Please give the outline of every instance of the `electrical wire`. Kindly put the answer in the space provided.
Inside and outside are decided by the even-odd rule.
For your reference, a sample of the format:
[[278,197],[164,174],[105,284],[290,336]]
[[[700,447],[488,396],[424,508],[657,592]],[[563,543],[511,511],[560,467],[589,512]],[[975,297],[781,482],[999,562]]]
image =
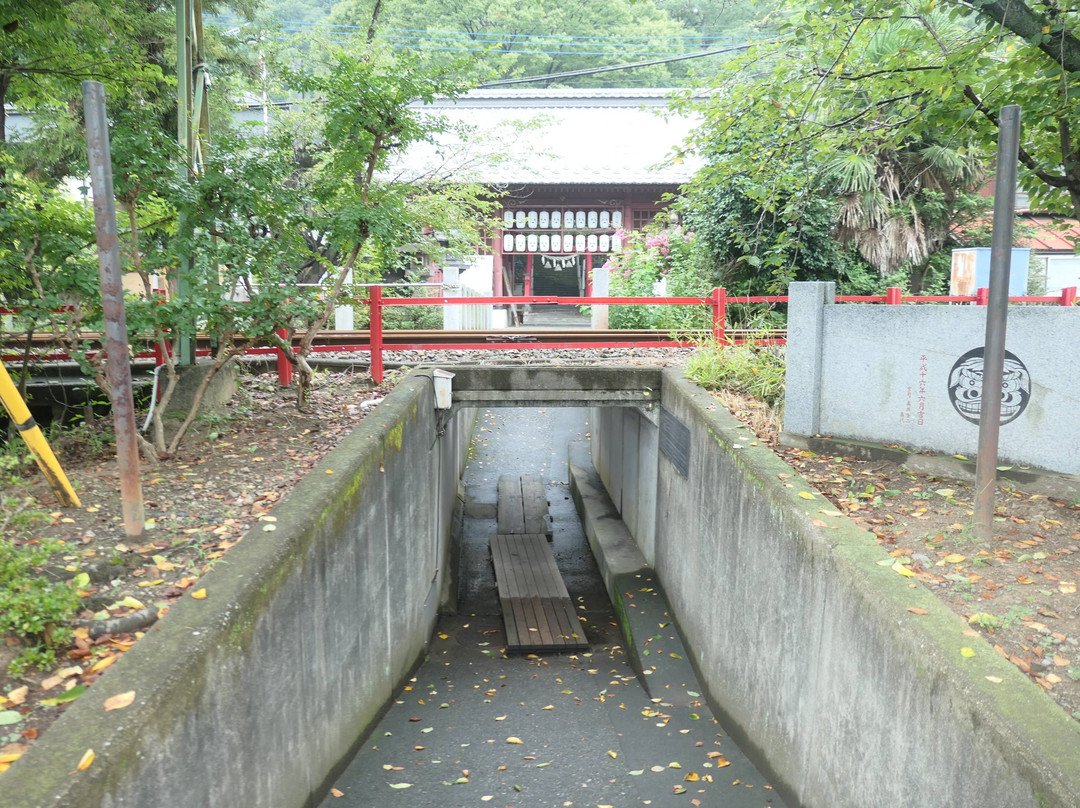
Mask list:
[[513,85],[596,74],[600,73],[632,69],[709,56],[749,49],[753,44],[746,44],[694,54],[690,54],[655,60],[619,65],[614,65],[529,77],[509,79],[501,79],[483,83],[477,86],[482,88]]

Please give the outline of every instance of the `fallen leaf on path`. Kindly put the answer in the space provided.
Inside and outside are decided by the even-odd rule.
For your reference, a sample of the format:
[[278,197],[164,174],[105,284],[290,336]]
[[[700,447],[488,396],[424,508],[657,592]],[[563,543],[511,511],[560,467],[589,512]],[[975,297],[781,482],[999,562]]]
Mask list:
[[135,691],[132,690],[107,698],[104,703],[104,707],[106,711],[110,711],[125,708],[133,703],[135,696]]
[[506,739],[506,744],[523,744],[523,741],[521,739],[514,736],[511,736]]
[[77,766],[77,771],[85,771],[93,763],[95,756],[93,749],[87,749],[80,760]]

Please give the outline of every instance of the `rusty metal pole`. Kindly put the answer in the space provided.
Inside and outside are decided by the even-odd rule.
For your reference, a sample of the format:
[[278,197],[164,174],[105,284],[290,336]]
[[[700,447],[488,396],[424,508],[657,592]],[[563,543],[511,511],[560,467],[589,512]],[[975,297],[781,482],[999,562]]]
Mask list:
[[125,535],[130,538],[141,536],[145,528],[144,506],[141,491],[140,469],[129,357],[129,350],[123,292],[110,151],[104,89],[100,82],[86,80],[82,85],[90,170],[99,258],[99,269],[105,324],[107,367],[117,446],[117,455]]
[[992,539],[1001,409],[1013,226],[1021,109],[1016,104],[1002,108],[1000,116],[990,268],[990,277],[983,359],[982,390],[977,457],[973,531],[976,538],[985,541]]

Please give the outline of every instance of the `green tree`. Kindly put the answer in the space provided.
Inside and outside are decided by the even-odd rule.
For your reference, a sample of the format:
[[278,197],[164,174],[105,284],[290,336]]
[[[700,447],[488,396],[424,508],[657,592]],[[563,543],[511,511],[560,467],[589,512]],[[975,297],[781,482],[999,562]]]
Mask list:
[[[732,296],[785,294],[788,283],[797,280],[836,280],[840,294],[870,294],[882,285],[877,273],[853,250],[834,238],[838,204],[824,195],[808,191],[800,195],[777,193],[773,187],[757,182],[752,173],[728,176],[726,170],[704,171],[680,205],[686,228],[695,234],[696,259],[712,280],[712,285],[722,287]],[[749,312],[736,311],[732,317],[740,322],[750,316]]]
[[[570,71],[656,59],[692,51],[696,44],[693,34],[650,0],[611,0],[601,3],[582,3],[577,0],[548,0],[526,4],[504,0],[400,0],[394,3],[368,0],[344,0],[335,7],[331,19],[338,24],[355,26],[356,36],[364,36],[373,21],[380,40],[395,47],[423,52],[436,61],[449,62],[471,53],[475,61],[473,78],[486,80],[552,75]],[[661,87],[686,74],[686,62],[638,68],[631,73],[616,72],[614,82],[622,87],[628,82]],[[596,75],[578,78],[549,79],[534,86],[596,86],[600,79]]]
[[857,3],[844,0],[810,0],[791,13],[776,42],[756,46],[720,83],[707,111],[705,144],[721,151],[739,137],[745,145],[758,140],[775,145],[762,177],[790,190],[820,181],[819,167],[841,154],[899,154],[932,145],[953,150],[955,159],[991,156],[997,136],[997,110],[1005,104],[1020,103],[1026,122],[1021,147],[1021,180],[1035,208],[1080,216],[1080,156],[1073,131],[1080,109],[1075,90],[1078,13],[1077,3],[987,3],[954,1],[900,4],[879,0]]
[[445,120],[422,110],[437,97],[457,95],[471,86],[450,67],[433,66],[408,53],[397,53],[372,45],[359,49],[328,48],[308,72],[284,71],[292,86],[319,102],[305,107],[290,137],[305,168],[294,180],[301,185],[309,218],[304,230],[308,246],[317,246],[317,265],[323,290],[317,309],[303,320],[307,331],[295,351],[288,340],[276,341],[297,368],[298,400],[303,404],[313,372],[306,361],[315,335],[328,321],[350,282],[377,280],[418,252],[437,254],[443,251],[433,234],[442,233],[451,252],[472,252],[482,243],[481,228],[492,213],[494,201],[483,186],[457,180],[424,167],[412,175],[399,161],[409,147],[436,140],[450,126]]

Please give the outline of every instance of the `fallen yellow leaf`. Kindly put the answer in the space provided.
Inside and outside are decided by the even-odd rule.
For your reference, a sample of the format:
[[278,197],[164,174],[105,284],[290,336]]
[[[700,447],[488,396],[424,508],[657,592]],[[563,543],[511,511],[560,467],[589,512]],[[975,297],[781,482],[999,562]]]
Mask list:
[[195,599],[205,599],[207,596],[207,592],[205,588],[202,588],[192,592],[191,597]]
[[88,749],[83,755],[77,766],[77,771],[85,771],[93,763],[95,756],[93,749]]
[[523,744],[523,741],[521,739],[514,736],[506,738],[506,743],[511,744]]
[[814,494],[807,491],[799,491],[797,495],[804,499],[810,500],[815,498]]
[[916,574],[905,565],[901,564],[898,559],[891,567],[892,570],[905,577],[912,577]]
[[947,563],[952,564],[956,564],[962,562],[966,560],[966,556],[959,554],[953,553],[946,556],[943,560]]
[[98,660],[89,670],[92,672],[98,672],[105,669],[113,664],[118,659],[118,655],[111,655]]
[[962,647],[960,651],[961,655],[967,658],[975,657],[976,653],[972,648],[968,647]]
[[129,691],[112,696],[105,700],[104,705],[106,711],[110,711],[125,708],[133,703],[135,696],[135,691]]
[[17,706],[23,704],[28,694],[29,688],[25,685],[11,691],[7,694],[7,698],[12,704]]
[[335,788],[330,789],[330,794],[336,798],[344,797],[344,792],[341,791]]
[[617,758],[617,753],[611,750],[607,750],[607,755],[613,759]]

